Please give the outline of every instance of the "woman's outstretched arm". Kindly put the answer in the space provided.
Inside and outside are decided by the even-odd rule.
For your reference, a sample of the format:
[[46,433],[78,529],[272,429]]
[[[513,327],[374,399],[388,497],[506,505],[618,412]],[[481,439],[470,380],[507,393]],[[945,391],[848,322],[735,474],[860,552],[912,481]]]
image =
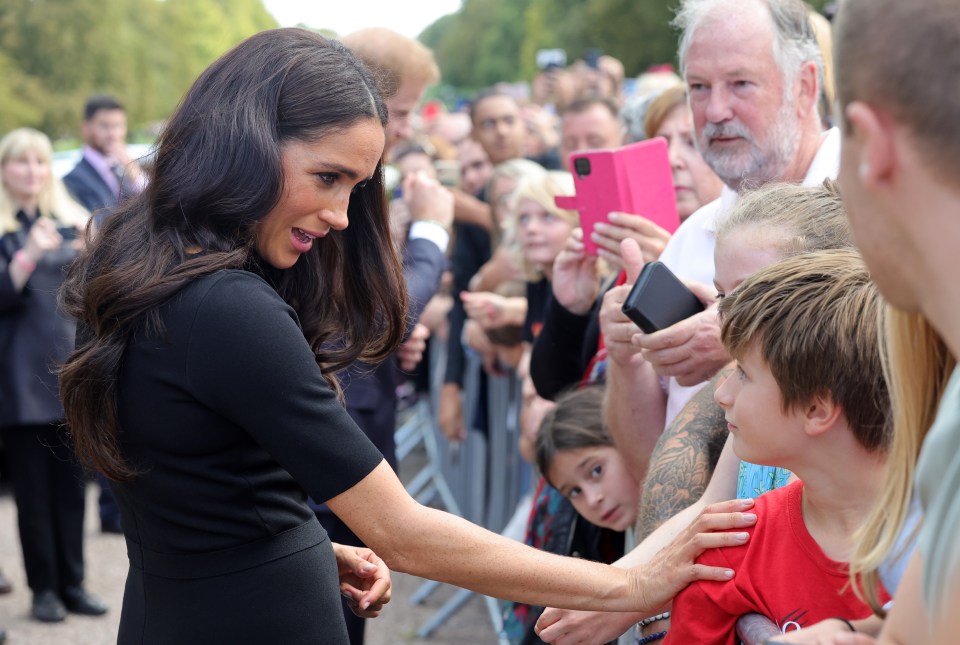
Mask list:
[[487,595],[536,605],[612,611],[654,610],[667,602],[681,589],[696,579],[729,580],[731,571],[694,564],[694,559],[706,548],[744,544],[746,533],[733,532],[717,533],[712,531],[750,526],[756,517],[748,513],[750,502],[732,501],[713,506],[649,563],[639,568],[623,570],[596,563],[541,552],[481,528],[450,514],[420,505],[408,495],[387,463],[383,462],[351,489],[327,501],[328,506],[368,545],[380,555],[392,569],[449,583]]

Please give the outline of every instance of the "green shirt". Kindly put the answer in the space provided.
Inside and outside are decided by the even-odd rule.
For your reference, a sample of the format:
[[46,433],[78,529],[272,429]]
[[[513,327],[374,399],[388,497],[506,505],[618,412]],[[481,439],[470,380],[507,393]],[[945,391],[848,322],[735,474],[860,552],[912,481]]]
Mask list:
[[936,419],[924,441],[917,467],[916,481],[917,491],[924,509],[924,520],[919,539],[919,547],[923,556],[923,587],[925,601],[932,617],[938,615],[953,579],[960,571],[960,484],[960,368],[956,368],[953,373],[942,398]]

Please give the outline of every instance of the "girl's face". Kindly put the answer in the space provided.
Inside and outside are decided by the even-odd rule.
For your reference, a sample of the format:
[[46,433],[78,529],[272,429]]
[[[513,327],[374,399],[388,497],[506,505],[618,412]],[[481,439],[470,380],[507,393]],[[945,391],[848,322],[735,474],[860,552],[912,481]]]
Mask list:
[[715,285],[721,297],[727,295],[752,274],[783,259],[783,254],[776,242],[788,233],[780,229],[762,230],[752,227],[735,230],[717,239],[715,250]]
[[520,244],[525,258],[528,263],[541,266],[550,269],[556,257],[563,248],[573,228],[573,224],[554,214],[538,203],[529,199],[520,199],[517,205],[517,220]]
[[22,205],[36,201],[51,177],[50,164],[35,151],[27,150],[22,156],[8,159],[0,166],[3,184],[13,201]]
[[623,531],[635,523],[641,492],[639,481],[632,473],[622,455],[613,446],[591,446],[557,451],[547,474],[550,481],[563,495],[569,499],[578,513],[593,524],[618,531]]
[[316,239],[324,237],[331,229],[342,230],[348,226],[347,210],[350,198],[355,188],[369,179],[375,171],[384,147],[384,129],[377,119],[360,121],[345,129],[334,131],[315,141],[290,141],[281,148],[283,187],[281,197],[276,205],[258,225],[255,243],[259,255],[276,269],[292,268],[301,255],[310,251]]
[[685,104],[676,108],[666,117],[655,135],[663,137],[667,140],[670,160],[675,188],[678,211],[681,221],[685,219],[702,206],[719,197],[722,187],[722,182],[706,163],[694,144],[692,117]]

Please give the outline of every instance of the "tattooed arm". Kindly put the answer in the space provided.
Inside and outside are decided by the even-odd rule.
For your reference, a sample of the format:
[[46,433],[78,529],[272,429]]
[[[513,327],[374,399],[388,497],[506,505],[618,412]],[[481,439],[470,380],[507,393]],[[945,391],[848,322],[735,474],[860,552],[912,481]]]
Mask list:
[[[725,368],[689,401],[658,440],[651,456],[644,487],[636,530],[637,539],[641,541],[667,520],[696,502],[703,496],[727,438],[727,429],[723,411],[714,400],[713,395],[716,385],[730,372]],[[736,479],[734,475],[732,493],[727,485],[718,488],[717,493],[723,500],[735,497]],[[723,480],[729,479],[729,466],[725,470]],[[732,465],[739,467],[731,450]],[[704,500],[704,505],[714,500]]]

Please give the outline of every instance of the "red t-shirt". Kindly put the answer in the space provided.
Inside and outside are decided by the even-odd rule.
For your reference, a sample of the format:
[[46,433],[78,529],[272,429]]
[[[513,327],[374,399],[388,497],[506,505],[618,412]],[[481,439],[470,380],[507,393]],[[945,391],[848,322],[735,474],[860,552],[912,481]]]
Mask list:
[[[748,613],[758,613],[770,619],[783,631],[794,631],[832,617],[840,617],[850,620],[865,618],[872,614],[870,608],[857,599],[849,583],[847,564],[830,560],[808,532],[803,520],[801,506],[803,484],[799,481],[772,491],[757,498],[754,509],[759,518],[754,528],[744,529],[752,535],[744,546],[707,550],[697,561],[707,565],[732,568],[735,572],[734,580],[727,582],[703,581],[693,583],[675,598],[672,609],[671,626],[665,641],[674,645],[705,644],[737,644],[735,628],[738,617]],[[884,603],[889,599],[883,591],[881,598]]]

